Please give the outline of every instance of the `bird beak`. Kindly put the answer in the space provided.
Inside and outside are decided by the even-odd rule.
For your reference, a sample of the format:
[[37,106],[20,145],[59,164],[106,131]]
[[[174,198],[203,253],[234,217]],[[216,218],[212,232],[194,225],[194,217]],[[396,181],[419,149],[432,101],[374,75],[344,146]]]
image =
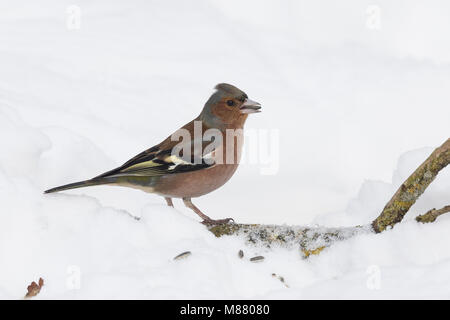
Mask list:
[[241,113],[248,114],[253,113],[257,113],[262,111],[260,111],[261,107],[261,104],[257,102],[248,99],[241,105],[240,109]]

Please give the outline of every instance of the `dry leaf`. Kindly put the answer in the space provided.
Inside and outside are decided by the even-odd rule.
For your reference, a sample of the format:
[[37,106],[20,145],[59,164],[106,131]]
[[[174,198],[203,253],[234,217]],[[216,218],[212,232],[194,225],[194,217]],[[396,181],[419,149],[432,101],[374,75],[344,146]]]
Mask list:
[[40,291],[44,284],[44,280],[41,278],[40,277],[37,285],[37,283],[33,281],[27,288],[27,293],[25,296],[25,298],[30,298],[36,296]]

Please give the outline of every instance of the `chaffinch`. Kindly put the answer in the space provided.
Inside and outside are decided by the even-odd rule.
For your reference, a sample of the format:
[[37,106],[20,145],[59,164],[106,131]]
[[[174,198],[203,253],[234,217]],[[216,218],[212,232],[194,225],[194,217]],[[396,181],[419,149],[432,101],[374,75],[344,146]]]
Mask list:
[[178,130],[159,144],[144,151],[117,168],[85,181],[77,182],[46,190],[45,194],[82,187],[100,185],[114,185],[134,188],[163,196],[169,206],[173,206],[172,198],[181,198],[186,206],[191,209],[203,219],[202,223],[210,225],[227,223],[233,219],[229,218],[217,220],[212,219],[203,213],[192,203],[191,198],[202,196],[222,186],[232,177],[238,166],[243,143],[243,127],[249,113],[260,112],[261,105],[249,99],[243,91],[229,84],[223,83],[216,85],[216,90],[208,100],[199,116]]

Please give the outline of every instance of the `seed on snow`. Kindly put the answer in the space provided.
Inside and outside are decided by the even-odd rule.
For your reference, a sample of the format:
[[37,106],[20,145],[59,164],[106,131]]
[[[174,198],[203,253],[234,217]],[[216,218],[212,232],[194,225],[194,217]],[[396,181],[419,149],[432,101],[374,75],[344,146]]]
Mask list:
[[191,255],[191,252],[189,251],[185,251],[187,252],[184,252],[180,254],[173,258],[173,260],[178,260],[186,258]]
[[257,256],[253,257],[249,260],[252,262],[260,262],[264,260],[265,258],[262,256]]

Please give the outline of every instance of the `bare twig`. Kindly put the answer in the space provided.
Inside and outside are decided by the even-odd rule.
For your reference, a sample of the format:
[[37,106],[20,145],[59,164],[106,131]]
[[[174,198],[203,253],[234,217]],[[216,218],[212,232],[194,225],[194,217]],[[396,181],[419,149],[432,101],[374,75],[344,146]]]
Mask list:
[[450,205],[449,205],[437,210],[435,208],[430,210],[426,213],[422,215],[417,216],[416,219],[418,222],[427,223],[434,222],[438,216],[450,212]]

